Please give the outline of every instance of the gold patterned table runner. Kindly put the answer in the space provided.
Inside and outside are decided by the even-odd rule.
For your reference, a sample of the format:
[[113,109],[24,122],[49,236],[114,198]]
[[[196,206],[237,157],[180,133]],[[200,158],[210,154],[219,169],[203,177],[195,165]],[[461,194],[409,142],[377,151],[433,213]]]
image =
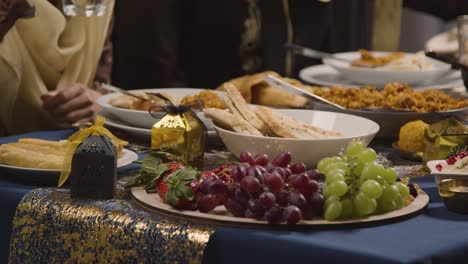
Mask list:
[[25,263],[30,262],[43,263],[201,263],[203,252],[209,237],[214,231],[213,227],[199,225],[188,222],[172,220],[138,209],[128,198],[99,201],[83,200],[71,200],[69,190],[61,189],[36,189],[24,197],[17,209],[14,221],[13,232],[10,248],[10,263]]

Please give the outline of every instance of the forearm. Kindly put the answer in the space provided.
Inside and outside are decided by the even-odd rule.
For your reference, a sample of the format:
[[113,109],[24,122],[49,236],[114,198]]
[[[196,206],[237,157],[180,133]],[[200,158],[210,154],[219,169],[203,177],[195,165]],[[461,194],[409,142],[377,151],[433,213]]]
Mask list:
[[454,19],[458,16],[468,13],[468,0],[404,0],[404,6],[415,10],[431,14],[445,20],[450,20]]

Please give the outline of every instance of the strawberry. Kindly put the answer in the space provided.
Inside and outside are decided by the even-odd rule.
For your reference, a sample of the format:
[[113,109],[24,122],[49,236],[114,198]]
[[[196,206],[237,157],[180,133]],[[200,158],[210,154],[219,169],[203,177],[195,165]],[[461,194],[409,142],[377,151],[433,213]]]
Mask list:
[[[167,168],[167,170],[156,182],[156,189],[160,194],[160,186],[163,181],[164,178],[169,175],[175,172],[180,169],[184,168],[184,165],[180,163],[175,162],[171,162],[173,163],[166,164]],[[162,187],[164,195],[159,194],[164,201],[165,199],[165,194],[167,191],[167,187]]]
[[169,153],[158,151],[154,151],[141,160],[135,161],[135,163],[141,164],[141,168],[138,174],[133,177],[125,183],[124,187],[127,188],[142,186],[144,186],[146,190],[151,190],[156,186],[157,188],[158,183],[164,174],[169,170],[173,168],[183,166],[182,164],[175,162],[178,158]]
[[172,169],[169,170],[169,173],[166,173],[157,185],[157,188],[159,195],[165,203],[169,204],[174,207],[179,209],[183,209],[196,210],[196,194],[198,189],[200,174],[199,172],[191,168],[186,168],[180,165],[172,165]]

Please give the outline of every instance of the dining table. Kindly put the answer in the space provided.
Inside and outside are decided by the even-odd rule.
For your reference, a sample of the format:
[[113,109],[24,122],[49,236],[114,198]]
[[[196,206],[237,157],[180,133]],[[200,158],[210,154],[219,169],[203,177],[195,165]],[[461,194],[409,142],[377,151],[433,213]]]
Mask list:
[[[378,152],[378,161],[397,170],[400,176],[407,176],[430,196],[430,201],[426,208],[419,213],[403,218],[371,224],[348,226],[297,228],[293,226],[279,229],[272,224],[262,228],[241,226],[221,226],[194,221],[190,219],[172,218],[140,207],[133,201],[129,191],[123,187],[123,183],[138,172],[139,164],[132,164],[118,169],[117,192],[113,199],[99,200],[71,198],[69,188],[27,183],[27,177],[17,177],[21,172],[0,168],[0,263],[282,263],[381,263],[385,264],[408,263],[468,263],[468,216],[448,211],[441,200],[433,177],[426,172],[420,162],[403,159],[391,145],[393,141],[386,139],[376,139],[370,145]],[[77,130],[67,130],[42,131],[0,138],[0,145],[26,137],[53,140],[65,139]],[[233,158],[220,144],[206,150],[205,159],[211,167]],[[136,149],[140,159],[148,153],[144,149]],[[39,171],[29,177],[42,177]]]

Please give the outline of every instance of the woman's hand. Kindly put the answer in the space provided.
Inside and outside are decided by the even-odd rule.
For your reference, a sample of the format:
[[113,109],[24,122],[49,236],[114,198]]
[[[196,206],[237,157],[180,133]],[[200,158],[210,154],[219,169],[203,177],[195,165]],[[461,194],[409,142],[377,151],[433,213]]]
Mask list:
[[0,41],[2,41],[7,32],[12,28],[17,20],[21,18],[29,18],[34,17],[36,12],[34,7],[26,0],[0,0]]
[[100,109],[98,105],[95,104],[96,99],[102,94],[89,88],[82,84],[77,83],[65,89],[58,91],[48,93],[41,96],[43,103],[43,108],[48,111],[55,120],[58,127],[69,127],[80,121],[92,121],[97,113]]

